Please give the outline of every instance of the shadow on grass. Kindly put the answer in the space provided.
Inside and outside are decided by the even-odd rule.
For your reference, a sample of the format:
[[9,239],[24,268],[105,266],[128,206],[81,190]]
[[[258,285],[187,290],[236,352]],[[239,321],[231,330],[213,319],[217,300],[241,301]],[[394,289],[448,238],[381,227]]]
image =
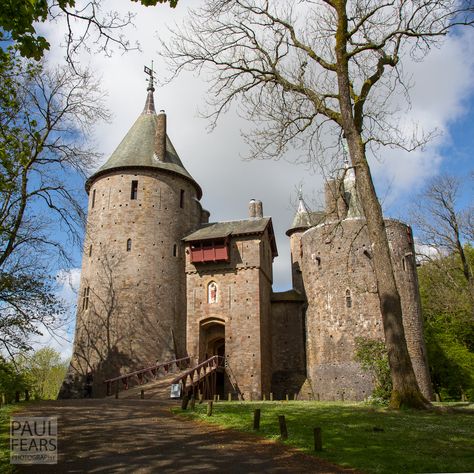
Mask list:
[[314,402],[266,402],[262,403],[218,403],[214,405],[214,415],[210,418],[206,416],[204,405],[198,406],[195,413],[186,412],[187,416],[243,431],[252,432],[252,415],[255,408],[261,408],[260,435],[274,439],[279,439],[278,415],[285,415],[290,439],[284,443],[314,454],[313,428],[322,427],[323,451],[318,456],[343,466],[348,466],[372,473],[439,472],[474,472],[474,418],[471,413],[463,410],[444,412],[414,411],[410,410],[396,411],[368,407],[360,404]]

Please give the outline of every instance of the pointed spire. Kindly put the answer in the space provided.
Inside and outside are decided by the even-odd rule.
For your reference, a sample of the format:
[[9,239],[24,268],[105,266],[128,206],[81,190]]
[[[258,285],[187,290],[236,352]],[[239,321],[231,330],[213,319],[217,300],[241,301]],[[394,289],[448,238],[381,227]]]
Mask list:
[[300,185],[298,194],[299,206],[298,204],[297,214],[306,213],[306,214],[309,212],[303,198],[302,185]]
[[299,202],[298,207],[293,220],[291,227],[287,230],[286,235],[290,236],[296,232],[303,232],[313,226],[319,224],[322,218],[322,213],[317,211],[318,212],[310,212],[305,202],[303,197],[302,186],[300,186],[298,193],[298,198]]
[[154,86],[155,78],[154,80],[153,60],[152,63],[151,68],[144,66],[144,71],[149,77],[148,79],[147,96],[144,109],[142,113],[145,114],[152,114],[152,115],[156,114],[154,103],[154,98],[153,94],[155,90]]

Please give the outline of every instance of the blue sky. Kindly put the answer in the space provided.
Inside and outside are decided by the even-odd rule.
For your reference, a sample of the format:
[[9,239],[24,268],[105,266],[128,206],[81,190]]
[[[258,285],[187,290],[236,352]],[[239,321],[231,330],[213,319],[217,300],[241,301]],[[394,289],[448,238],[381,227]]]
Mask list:
[[[294,211],[291,201],[295,198],[296,189],[302,182],[308,202],[321,197],[323,180],[319,170],[293,164],[295,153],[289,153],[287,159],[278,161],[242,161],[247,149],[238,130],[249,126],[233,112],[225,115],[213,133],[207,133],[205,120],[199,118],[197,111],[203,107],[206,84],[202,78],[186,73],[168,85],[156,88],[155,101],[157,109],[165,109],[168,115],[168,133],[185,166],[203,188],[203,206],[211,211],[211,220],[228,220],[245,218],[247,214],[247,203],[252,198],[262,199],[265,214],[273,217],[279,253],[274,265],[275,290],[284,290],[290,286],[290,266],[288,240],[284,233],[290,224]],[[372,167],[378,193],[383,201],[386,214],[403,219],[419,190],[428,179],[445,170],[462,177],[473,171],[474,119],[474,32],[462,32],[462,37],[451,39],[441,48],[432,51],[422,63],[411,63],[406,66],[413,75],[412,108],[406,114],[427,129],[437,128],[441,134],[424,150],[409,154],[396,150],[386,150],[381,161],[372,161]],[[123,54],[116,53],[109,58],[103,55],[83,53],[80,58],[83,65],[88,65],[102,76],[102,87],[108,94],[107,103],[113,114],[111,124],[98,124],[93,138],[97,147],[103,154],[103,160],[97,163],[97,168],[112,153],[143,108],[146,94],[146,82],[142,67],[155,60],[159,78],[163,77],[163,65],[158,56],[157,36],[166,37],[166,25],[186,16],[187,6],[198,2],[182,0],[175,11],[163,6],[146,9],[127,0],[103,2],[105,10],[109,4],[124,11],[129,10],[136,12],[135,28],[128,31],[132,39],[140,41],[142,50]],[[51,64],[62,63],[64,59],[63,39],[64,27],[58,23],[53,25],[43,25],[42,29],[52,44],[48,59]],[[62,273],[65,284],[61,292],[67,300],[74,301],[76,296],[67,283],[69,276],[75,287],[79,280],[79,267]],[[469,198],[466,193],[463,201],[472,200],[472,190]],[[76,249],[76,262],[80,264],[79,253]],[[65,345],[62,350],[67,353],[69,349]]]

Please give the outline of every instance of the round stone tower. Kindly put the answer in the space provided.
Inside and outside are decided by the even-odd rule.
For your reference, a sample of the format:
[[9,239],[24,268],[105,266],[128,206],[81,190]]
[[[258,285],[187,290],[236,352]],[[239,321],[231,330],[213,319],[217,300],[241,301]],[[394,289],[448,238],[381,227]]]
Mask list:
[[[307,341],[307,375],[310,380],[315,397],[322,400],[360,400],[372,394],[373,382],[354,359],[357,337],[384,340],[382,320],[368,232],[356,192],[354,174],[347,168],[342,183],[330,182],[326,189],[326,218],[324,222],[304,232],[300,237],[300,264],[308,305],[306,315]],[[396,220],[386,219],[385,224],[390,247],[397,286],[400,294],[403,311],[403,321],[408,348],[419,386],[425,396],[431,400],[432,391],[425,349],[412,236],[410,227]],[[339,188],[343,189],[345,206],[338,204],[339,198],[330,191]],[[335,208],[342,212],[336,213]]]
[[153,94],[154,88],[151,79],[144,110],[106,163],[86,181],[86,187],[89,197],[87,228],[84,247],[73,356],[70,369],[61,394],[65,396],[74,396],[74,386],[78,392],[87,374],[92,374],[94,382],[93,396],[101,396],[104,391],[104,379],[160,362],[185,357],[186,308],[183,237],[196,228],[207,215],[200,206],[201,189],[184,167],[166,133],[166,114],[162,111],[155,113]]

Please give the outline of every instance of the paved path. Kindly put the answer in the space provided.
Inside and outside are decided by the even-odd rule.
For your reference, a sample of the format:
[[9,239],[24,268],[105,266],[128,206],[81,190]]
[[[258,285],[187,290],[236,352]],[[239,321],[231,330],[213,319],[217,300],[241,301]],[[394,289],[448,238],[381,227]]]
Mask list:
[[20,472],[25,473],[166,473],[223,473],[227,474],[242,473],[334,473],[351,472],[273,442],[265,441],[253,436],[183,419],[170,413],[170,403],[153,400],[71,400],[43,403],[31,406],[23,413],[39,416],[58,416],[59,461],[57,465],[21,467]]

